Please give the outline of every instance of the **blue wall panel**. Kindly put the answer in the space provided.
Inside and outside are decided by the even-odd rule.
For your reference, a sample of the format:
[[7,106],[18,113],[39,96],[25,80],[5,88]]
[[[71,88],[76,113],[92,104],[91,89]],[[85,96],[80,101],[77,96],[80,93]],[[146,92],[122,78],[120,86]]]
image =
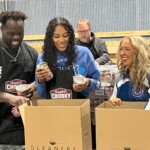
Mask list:
[[[44,34],[49,21],[51,18],[58,16],[66,17],[72,24],[76,32],[76,24],[78,19],[82,18],[86,18],[90,19],[93,31],[96,32],[118,31],[139,30],[149,30],[150,24],[150,16],[149,18],[150,10],[149,8],[150,4],[150,0],[7,0],[8,10],[20,10],[26,13],[29,18],[26,21],[25,34]],[[0,11],[4,11],[4,0],[0,0]]]

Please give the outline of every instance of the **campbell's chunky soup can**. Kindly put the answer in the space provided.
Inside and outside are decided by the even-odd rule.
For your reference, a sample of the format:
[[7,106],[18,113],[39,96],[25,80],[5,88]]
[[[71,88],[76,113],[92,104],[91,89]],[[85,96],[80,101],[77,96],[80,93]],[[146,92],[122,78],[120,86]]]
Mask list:
[[84,80],[84,76],[80,74],[75,74],[77,75],[73,76],[73,81],[78,84],[82,84]]
[[[43,61],[41,62],[37,65],[37,68],[46,69],[44,70],[49,69],[48,67],[48,63],[44,61]],[[50,71],[49,77],[44,80],[47,81],[48,81],[52,79],[53,77],[53,73]]]
[[26,89],[28,85],[24,84],[21,84],[16,86],[16,90],[18,95],[21,95],[21,92],[25,90]]
[[46,69],[48,68],[48,66],[47,62],[43,61],[44,62],[40,62],[37,66],[37,68]]

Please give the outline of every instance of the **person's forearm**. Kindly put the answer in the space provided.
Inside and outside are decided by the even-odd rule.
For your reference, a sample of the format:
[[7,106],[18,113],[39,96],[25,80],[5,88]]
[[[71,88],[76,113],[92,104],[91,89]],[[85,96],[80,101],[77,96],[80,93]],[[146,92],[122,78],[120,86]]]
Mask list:
[[100,57],[96,59],[96,63],[97,62],[101,65],[103,65],[109,61],[110,59],[109,54],[105,53],[102,53],[104,54]]
[[0,92],[0,102],[9,102],[9,100],[12,96],[12,94],[4,92]]

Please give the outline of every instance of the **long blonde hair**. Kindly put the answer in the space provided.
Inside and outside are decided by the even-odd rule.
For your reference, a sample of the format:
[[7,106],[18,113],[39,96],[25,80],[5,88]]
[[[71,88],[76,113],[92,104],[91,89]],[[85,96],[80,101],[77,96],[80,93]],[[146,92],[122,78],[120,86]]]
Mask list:
[[144,38],[140,36],[126,36],[128,37],[124,37],[120,42],[116,56],[117,58],[117,65],[120,72],[121,78],[123,79],[125,73],[128,68],[124,66],[121,60],[120,53],[120,47],[122,43],[125,39],[129,39],[131,45],[134,49],[135,50],[135,54],[133,58],[132,73],[134,77],[133,81],[132,79],[133,87],[137,90],[139,90],[144,88],[145,86],[145,78],[146,78],[148,73],[150,70],[150,50],[149,46],[146,42]]

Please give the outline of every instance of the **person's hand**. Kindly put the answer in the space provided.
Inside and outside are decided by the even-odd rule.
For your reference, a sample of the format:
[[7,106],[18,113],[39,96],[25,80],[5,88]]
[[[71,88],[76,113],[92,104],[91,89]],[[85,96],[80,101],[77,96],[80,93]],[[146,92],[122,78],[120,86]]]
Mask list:
[[19,92],[19,96],[23,96],[27,98],[31,98],[33,95],[33,93],[36,89],[35,82],[30,83],[32,84],[25,84],[25,88],[26,86],[25,90]]
[[27,102],[28,100],[29,102],[29,98],[23,97],[24,96],[20,96],[16,95],[18,96],[14,95],[11,94],[9,97],[8,102],[10,105],[16,106],[16,107],[21,105]]
[[99,68],[99,63],[95,61],[96,66],[98,66]]
[[84,80],[81,84],[73,83],[73,87],[74,91],[80,92],[81,91],[86,89],[90,84],[90,79],[85,77],[84,76]]
[[122,103],[121,99],[117,98],[113,98],[109,100],[114,106],[119,107],[123,104]]
[[52,73],[49,67],[47,69],[41,68],[36,68],[36,74],[38,78],[39,83],[43,83],[47,80],[45,79],[50,79],[50,78],[52,75]]

